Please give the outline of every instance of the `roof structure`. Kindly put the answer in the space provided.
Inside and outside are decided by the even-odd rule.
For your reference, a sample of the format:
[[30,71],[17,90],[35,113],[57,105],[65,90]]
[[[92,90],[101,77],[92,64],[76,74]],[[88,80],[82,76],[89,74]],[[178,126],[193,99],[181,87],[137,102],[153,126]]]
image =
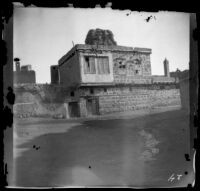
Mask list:
[[151,54],[152,52],[153,51],[149,48],[141,48],[137,47],[133,48],[134,47],[120,46],[116,46],[110,45],[112,46],[104,45],[92,45],[80,44],[76,44],[73,48],[62,57],[59,59],[58,64],[61,65],[62,65],[65,60],[69,57],[73,56],[75,53],[75,51],[86,50],[90,50],[95,52],[96,51],[109,51],[113,52],[117,51],[124,52],[134,52]]

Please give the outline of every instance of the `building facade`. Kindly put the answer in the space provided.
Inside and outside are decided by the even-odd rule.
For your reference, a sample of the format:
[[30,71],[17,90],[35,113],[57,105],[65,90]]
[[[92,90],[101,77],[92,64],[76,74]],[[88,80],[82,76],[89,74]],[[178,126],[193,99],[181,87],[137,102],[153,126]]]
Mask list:
[[77,44],[66,54],[58,61],[59,84],[70,89],[69,93],[66,97],[67,112],[69,117],[97,115],[107,113],[131,110],[161,106],[174,105],[180,105],[180,99],[179,88],[174,78],[170,77],[169,72],[169,63],[164,60],[164,66],[165,76],[152,76],[151,71],[151,65],[150,56],[152,52],[151,49],[145,48],[136,48],[121,46],[93,45]]

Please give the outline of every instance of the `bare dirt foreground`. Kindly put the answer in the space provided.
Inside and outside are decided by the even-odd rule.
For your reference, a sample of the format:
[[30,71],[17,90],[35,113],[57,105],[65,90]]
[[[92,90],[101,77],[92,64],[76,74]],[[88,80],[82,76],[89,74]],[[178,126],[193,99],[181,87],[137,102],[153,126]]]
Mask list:
[[192,161],[186,161],[185,156],[189,150],[189,116],[183,110],[174,110],[160,113],[144,114],[136,116],[132,115],[115,115],[115,117],[103,118],[67,120],[45,119],[34,119],[15,121],[14,143],[15,167],[15,186],[30,187],[46,187],[79,186],[107,186],[155,187],[186,186],[194,181],[194,175],[192,165]]

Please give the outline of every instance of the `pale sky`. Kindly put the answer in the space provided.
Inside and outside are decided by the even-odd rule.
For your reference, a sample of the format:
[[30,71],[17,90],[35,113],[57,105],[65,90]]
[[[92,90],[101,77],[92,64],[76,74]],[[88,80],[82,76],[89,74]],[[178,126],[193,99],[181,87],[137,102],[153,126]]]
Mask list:
[[[50,66],[58,64],[58,60],[73,47],[72,41],[76,44],[84,44],[87,33],[90,29],[95,29],[97,28],[110,30],[114,33],[114,38],[118,45],[124,46],[135,47],[152,48],[151,61],[152,75],[164,75],[163,61],[166,57],[169,61],[169,65],[170,71],[174,71],[178,68],[184,70],[189,68],[189,13],[167,12],[149,13],[141,12],[132,12],[129,10],[113,10],[110,8],[95,8],[91,9],[73,8],[35,8],[15,8],[14,13],[14,57],[19,57],[21,60],[21,65],[32,64],[32,69],[36,71],[36,83],[50,83]],[[149,22],[146,22],[146,17],[153,15]],[[126,14],[128,13],[132,13],[128,16]]]

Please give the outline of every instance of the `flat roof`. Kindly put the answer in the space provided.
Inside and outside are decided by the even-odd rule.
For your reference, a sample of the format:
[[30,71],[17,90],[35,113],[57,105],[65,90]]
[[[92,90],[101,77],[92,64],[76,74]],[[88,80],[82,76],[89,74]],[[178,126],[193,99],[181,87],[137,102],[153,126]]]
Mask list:
[[117,46],[110,45],[112,46],[104,45],[93,45],[81,44],[77,44],[63,56],[59,59],[58,64],[61,65],[64,61],[67,58],[71,55],[77,50],[92,50],[92,49],[105,51],[109,51],[113,52],[114,51],[131,52],[135,52],[146,53],[150,54],[152,53],[152,49],[148,48],[142,48],[138,47],[132,48],[134,47],[121,46],[115,45]]

